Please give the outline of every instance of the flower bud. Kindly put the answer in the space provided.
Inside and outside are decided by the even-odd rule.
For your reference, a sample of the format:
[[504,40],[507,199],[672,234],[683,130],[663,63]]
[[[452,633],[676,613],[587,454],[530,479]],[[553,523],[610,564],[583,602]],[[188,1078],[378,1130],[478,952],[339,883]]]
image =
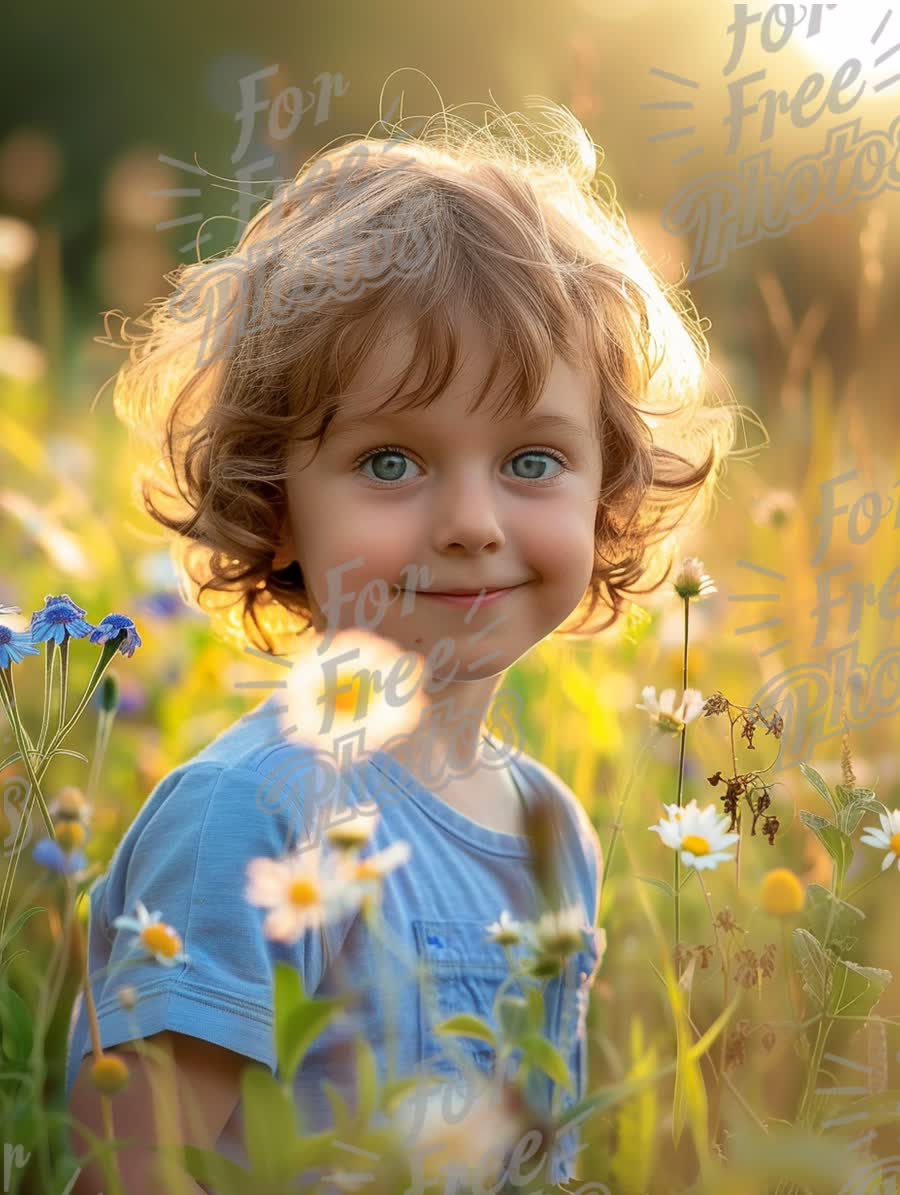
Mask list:
[[123,1089],[129,1081],[130,1075],[128,1068],[121,1056],[107,1052],[103,1054],[93,1063],[90,1073],[91,1081],[96,1088],[108,1095],[112,1095]]

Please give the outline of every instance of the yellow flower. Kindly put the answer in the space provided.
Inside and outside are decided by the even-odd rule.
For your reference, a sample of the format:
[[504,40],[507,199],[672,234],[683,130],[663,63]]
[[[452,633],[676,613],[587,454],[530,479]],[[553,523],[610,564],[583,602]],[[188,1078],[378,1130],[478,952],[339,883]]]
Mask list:
[[86,834],[84,827],[79,821],[64,820],[55,825],[55,832],[56,842],[63,851],[69,853],[83,844]]
[[113,928],[130,930],[137,935],[137,942],[160,963],[165,966],[172,966],[176,963],[182,962],[186,963],[190,960],[182,951],[182,940],[175,929],[161,921],[161,914],[158,910],[151,915],[141,901],[136,900],[136,918],[119,916],[112,922]]
[[101,1091],[108,1095],[113,1095],[125,1087],[129,1081],[130,1077],[128,1068],[124,1061],[119,1055],[106,1052],[92,1064],[90,1075],[92,1084]]
[[777,868],[769,871],[764,877],[761,886],[761,901],[763,909],[770,915],[778,917],[788,917],[798,913],[803,909],[805,901],[805,890],[799,878],[788,868]]

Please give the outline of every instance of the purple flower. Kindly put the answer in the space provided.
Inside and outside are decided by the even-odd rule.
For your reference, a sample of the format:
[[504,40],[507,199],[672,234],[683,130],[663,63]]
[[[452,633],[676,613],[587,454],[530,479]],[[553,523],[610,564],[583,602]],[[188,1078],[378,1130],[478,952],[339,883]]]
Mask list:
[[161,619],[170,619],[175,618],[184,613],[186,608],[185,603],[178,593],[166,591],[158,591],[139,599],[140,606],[149,614]]
[[32,853],[32,857],[36,863],[52,871],[63,874],[73,874],[83,870],[86,866],[86,857],[83,852],[76,850],[67,855],[56,842],[49,838],[44,838],[36,844]]
[[66,593],[55,597],[50,595],[45,596],[45,609],[33,613],[31,621],[31,636],[34,643],[52,640],[60,646],[70,638],[84,638],[95,629],[82,618],[86,611],[74,603]]
[[33,646],[30,634],[26,632],[17,632],[6,626],[0,624],[0,668],[7,668],[13,663],[19,663],[27,655],[39,655],[38,649]]
[[127,631],[126,637],[119,646],[119,651],[127,657],[131,657],[136,649],[141,646],[142,642],[133,622],[129,617],[119,614],[109,614],[103,618],[97,628],[93,629],[90,635],[90,642],[98,644],[105,644],[118,635],[123,630]]

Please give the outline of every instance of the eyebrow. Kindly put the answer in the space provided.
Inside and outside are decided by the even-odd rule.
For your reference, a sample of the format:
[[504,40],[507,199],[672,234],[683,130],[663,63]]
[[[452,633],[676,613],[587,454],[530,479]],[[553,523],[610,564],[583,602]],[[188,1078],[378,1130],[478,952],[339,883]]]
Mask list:
[[[579,421],[562,414],[548,412],[529,414],[522,419],[521,425],[549,430],[561,430],[580,437],[591,434],[590,430],[584,427]],[[393,423],[402,418],[405,412],[385,412],[368,415],[359,416],[340,425],[336,430],[328,429],[326,439],[338,439],[350,434],[362,426]]]

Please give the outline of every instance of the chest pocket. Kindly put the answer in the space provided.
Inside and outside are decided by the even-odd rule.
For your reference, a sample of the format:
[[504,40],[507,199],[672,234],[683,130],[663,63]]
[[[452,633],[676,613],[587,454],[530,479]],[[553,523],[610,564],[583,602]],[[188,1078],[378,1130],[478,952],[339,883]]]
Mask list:
[[[447,921],[415,920],[412,925],[417,955],[422,969],[418,1002],[418,1059],[436,1073],[458,1073],[460,1054],[488,1075],[494,1073],[495,1051],[489,1043],[475,1038],[461,1037],[449,1038],[435,1034],[436,1024],[462,1012],[479,1017],[497,1031],[493,1008],[498,989],[510,973],[503,947],[484,938],[488,921],[472,919]],[[525,957],[525,946],[508,947],[515,961]],[[518,986],[512,980],[504,990],[515,992]]]

